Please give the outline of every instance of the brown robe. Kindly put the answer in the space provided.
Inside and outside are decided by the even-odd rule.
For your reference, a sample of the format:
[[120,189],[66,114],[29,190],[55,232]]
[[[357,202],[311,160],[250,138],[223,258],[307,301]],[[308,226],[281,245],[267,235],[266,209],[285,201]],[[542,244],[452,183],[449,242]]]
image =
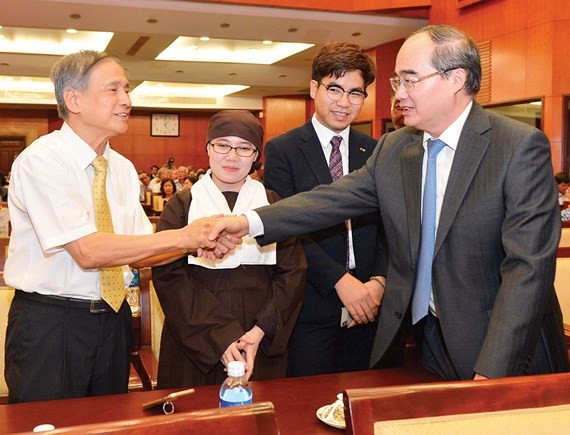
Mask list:
[[[242,265],[234,269],[223,269],[213,270],[188,264],[186,257],[164,266],[153,267],[152,272],[153,283],[165,314],[165,324],[162,335],[159,363],[158,388],[178,388],[222,383],[227,376],[220,359],[227,347],[257,324],[265,333],[257,352],[252,380],[271,379],[286,376],[286,349],[302,303],[306,279],[306,262],[303,249],[298,239],[294,238],[277,244],[277,261],[275,265]],[[161,216],[157,231],[182,228],[187,225],[189,208],[192,199],[189,189],[178,193],[169,200]],[[231,210],[237,198],[237,193],[225,192]],[[275,192],[267,190],[268,201],[272,203],[280,199]]]

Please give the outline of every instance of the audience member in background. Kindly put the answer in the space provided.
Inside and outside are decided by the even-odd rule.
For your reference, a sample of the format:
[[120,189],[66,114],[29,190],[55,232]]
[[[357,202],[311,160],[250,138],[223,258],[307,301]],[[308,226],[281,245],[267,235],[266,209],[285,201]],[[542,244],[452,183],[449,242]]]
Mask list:
[[177,177],[176,179],[172,178],[174,179],[177,191],[182,190],[183,188],[183,184],[185,180],[188,176],[188,168],[185,166],[179,166],[177,169]]
[[[211,261],[189,256],[164,266],[152,268],[153,282],[165,314],[165,323],[162,335],[159,363],[158,388],[176,388],[222,383],[227,376],[225,368],[230,361],[238,360],[247,362],[247,378],[264,379],[284,377],[286,373],[286,354],[287,344],[301,305],[306,276],[306,264],[301,244],[297,238],[261,248],[251,237],[220,261]],[[211,169],[192,189],[179,192],[167,204],[162,213],[158,226],[158,232],[179,228],[203,216],[223,214],[238,214],[278,200],[277,194],[264,188],[262,184],[248,177],[252,164],[260,158],[263,136],[261,124],[250,112],[239,110],[224,110],[213,116],[209,123],[206,148]]]
[[156,176],[159,169],[160,168],[156,165],[152,165],[151,168],[151,172],[150,170],[149,176],[151,179],[152,180]]
[[195,181],[196,180],[192,177],[189,176],[185,178],[183,184],[183,189],[190,189],[193,185]]
[[568,190],[570,186],[570,180],[569,175],[563,172],[560,172],[555,175],[555,179],[557,183],[558,189],[558,194],[559,192],[558,199],[559,205],[562,206],[569,201]]
[[171,179],[163,179],[161,182],[160,186],[160,190],[161,196],[164,200],[164,204],[166,204],[169,199],[176,193],[176,188],[173,180]]
[[6,202],[7,201],[8,191],[8,183],[5,175],[3,171],[0,171],[0,198],[2,202]]
[[[382,296],[388,259],[383,244],[383,232],[379,214],[375,212],[313,232],[302,239],[308,264],[308,277],[303,306],[289,346],[289,376],[300,376],[367,369],[377,324],[372,320],[366,325],[347,328],[348,322],[341,324],[343,306],[351,312],[360,311],[371,306],[376,312]],[[284,198],[297,193],[310,190],[319,185],[333,183],[331,172],[333,140],[340,137],[340,144],[336,153],[340,158],[338,175],[342,176],[363,166],[374,150],[377,141],[349,126],[359,116],[366,98],[366,88],[375,80],[375,66],[373,60],[356,44],[341,42],[325,44],[317,53],[313,61],[310,95],[315,100],[315,114],[306,124],[268,141],[266,148],[264,171],[264,185]]]
[[87,50],[62,57],[51,70],[59,116],[65,121],[60,129],[41,137],[21,152],[14,162],[9,195],[9,208],[12,232],[4,277],[7,284],[16,289],[9,313],[6,336],[5,373],[11,403],[122,393],[127,393],[132,346],[132,322],[130,306],[124,301],[126,287],[133,277],[128,265],[159,253],[172,251],[176,254],[215,245],[207,239],[209,222],[198,221],[174,231],[152,234],[152,227],[139,201],[139,183],[134,165],[109,146],[109,139],[127,131],[131,104],[128,79],[118,59],[105,53]]
[[146,200],[146,190],[150,191],[149,185],[151,181],[151,180],[148,174],[144,171],[138,171],[139,184],[140,188],[140,193],[139,198],[142,203]]
[[396,130],[405,126],[404,118],[400,100],[393,95],[392,94],[391,103],[391,119],[394,126]]
[[196,171],[196,177],[198,180],[202,178],[207,172],[207,170],[205,169],[201,168]]
[[565,208],[567,209],[561,210],[561,220],[564,221],[570,221],[570,208]]
[[162,180],[167,179],[171,179],[171,170],[165,167],[163,167],[159,169],[155,178],[153,178],[149,184],[149,188],[151,189],[153,193],[160,193],[160,188]]

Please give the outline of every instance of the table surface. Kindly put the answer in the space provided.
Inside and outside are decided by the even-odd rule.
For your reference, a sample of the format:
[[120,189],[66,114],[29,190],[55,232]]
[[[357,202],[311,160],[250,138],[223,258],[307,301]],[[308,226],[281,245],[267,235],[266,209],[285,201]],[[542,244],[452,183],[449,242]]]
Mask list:
[[[275,407],[280,433],[285,435],[338,434],[343,432],[326,425],[318,420],[316,416],[317,409],[336,400],[336,395],[346,389],[410,384],[428,382],[436,382],[441,379],[423,369],[415,367],[411,368],[375,370],[327,375],[280,379],[268,381],[251,382],[254,402],[271,401]],[[58,428],[83,424],[138,418],[162,413],[159,409],[143,410],[141,404],[177,390],[157,390],[109,396],[104,396],[8,405],[0,405],[0,433],[10,433],[30,431],[39,424],[51,424]],[[218,407],[219,386],[196,387],[196,393],[175,400],[176,413]]]

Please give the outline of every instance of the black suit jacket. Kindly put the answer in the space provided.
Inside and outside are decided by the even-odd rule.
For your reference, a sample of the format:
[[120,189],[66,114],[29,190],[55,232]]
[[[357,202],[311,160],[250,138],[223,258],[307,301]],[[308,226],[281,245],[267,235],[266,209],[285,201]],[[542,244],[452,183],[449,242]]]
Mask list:
[[[462,379],[472,378],[474,372],[493,377],[565,371],[569,369],[560,308],[553,286],[556,256],[561,226],[548,139],[542,132],[529,126],[486,111],[475,102],[460,136],[443,201],[436,239],[433,270],[433,290],[443,336],[451,359]],[[401,325],[411,300],[419,251],[421,218],[422,132],[408,127],[383,136],[373,155],[362,169],[346,176],[331,186],[323,186],[258,211],[266,230],[260,242],[265,243],[333,224],[356,214],[380,209],[388,241],[390,259],[386,291],[382,302],[377,333],[371,359],[372,365],[383,355]]]
[[[268,141],[265,152],[264,183],[267,188],[275,191],[283,198],[302,192],[308,191],[319,185],[333,183],[320,142],[310,120],[304,125]],[[302,238],[308,265],[308,281],[305,300],[300,319],[310,316],[314,320],[340,317],[340,302],[333,287],[345,273],[346,251],[346,228],[344,222],[314,232]],[[378,212],[373,212],[352,220],[352,229],[357,278],[366,283],[372,275],[385,275],[387,268],[387,256],[383,247],[384,235]],[[378,141],[354,129],[350,129],[349,138],[349,171],[361,168],[372,153]]]

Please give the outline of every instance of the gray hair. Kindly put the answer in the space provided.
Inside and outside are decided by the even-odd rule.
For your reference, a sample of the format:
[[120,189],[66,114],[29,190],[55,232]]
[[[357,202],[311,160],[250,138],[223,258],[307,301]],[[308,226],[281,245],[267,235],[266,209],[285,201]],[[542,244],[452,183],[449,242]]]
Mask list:
[[480,86],[482,72],[478,48],[476,42],[468,35],[455,27],[448,25],[428,25],[413,32],[408,38],[421,33],[427,33],[436,46],[432,54],[431,63],[434,68],[446,77],[448,71],[460,68],[466,70],[466,82],[464,87],[464,91],[467,95],[474,96],[478,93]]
[[90,75],[94,66],[99,62],[105,59],[111,59],[120,64],[120,60],[115,56],[102,52],[91,50],[83,50],[65,56],[55,63],[52,68],[50,74],[50,78],[54,84],[58,113],[60,118],[66,120],[69,114],[64,99],[64,92],[70,89],[84,90],[88,88]]

